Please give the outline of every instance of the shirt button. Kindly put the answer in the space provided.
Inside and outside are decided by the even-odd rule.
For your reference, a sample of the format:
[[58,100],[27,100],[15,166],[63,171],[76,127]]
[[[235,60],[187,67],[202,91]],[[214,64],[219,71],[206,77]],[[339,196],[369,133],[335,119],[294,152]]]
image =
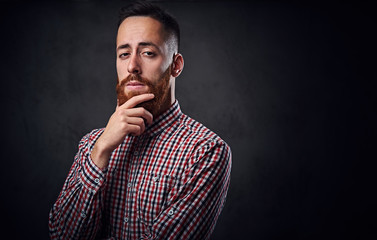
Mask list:
[[81,213],[81,217],[84,218],[86,217],[86,214],[85,213]]
[[128,218],[126,216],[124,219],[125,224],[126,223],[128,223]]
[[134,156],[138,156],[139,152],[137,151],[135,151],[134,154]]
[[131,188],[132,187],[132,183],[128,183],[128,187]]
[[174,213],[173,209],[172,211],[171,209],[168,213],[169,216],[172,216]]
[[99,183],[99,179],[97,177],[94,181],[95,183]]

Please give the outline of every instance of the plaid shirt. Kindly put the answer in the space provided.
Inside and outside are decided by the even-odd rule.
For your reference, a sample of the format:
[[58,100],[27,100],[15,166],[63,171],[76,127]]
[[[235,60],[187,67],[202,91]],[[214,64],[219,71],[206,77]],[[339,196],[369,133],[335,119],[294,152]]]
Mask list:
[[222,139],[201,124],[190,118],[181,112],[177,100],[169,110],[155,120],[140,137],[127,136],[122,144],[113,151],[108,167],[104,170],[99,169],[91,160],[90,154],[96,141],[104,129],[95,130],[83,137],[79,145],[79,149],[62,190],[50,212],[49,221],[50,235],[52,239],[92,239],[96,238],[117,239],[209,239],[224,204],[230,180],[231,158],[230,149]]

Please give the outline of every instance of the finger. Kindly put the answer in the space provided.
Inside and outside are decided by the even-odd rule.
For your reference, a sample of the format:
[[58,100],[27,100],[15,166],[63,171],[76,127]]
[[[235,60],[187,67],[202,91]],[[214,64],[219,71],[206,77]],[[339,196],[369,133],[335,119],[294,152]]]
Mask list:
[[121,106],[121,108],[126,108],[126,109],[135,107],[137,105],[143,102],[148,101],[154,98],[154,94],[150,93],[146,93],[148,94],[143,94],[135,96],[130,99]]
[[127,111],[127,116],[132,117],[141,117],[146,120],[146,121],[148,124],[152,124],[153,120],[153,116],[149,111],[142,107],[137,107],[139,108],[133,108],[125,110]]
[[143,115],[141,117],[145,119],[148,125],[151,125],[153,121],[153,117],[152,113],[151,113],[148,111],[144,109]]
[[130,125],[129,130],[129,134],[133,135],[134,136],[138,136],[142,134],[144,132],[141,129],[141,127],[137,125]]
[[127,120],[127,124],[128,122],[129,126],[138,126],[140,127],[140,131],[141,133],[144,132],[145,128],[145,126],[144,119],[140,117],[128,117]]

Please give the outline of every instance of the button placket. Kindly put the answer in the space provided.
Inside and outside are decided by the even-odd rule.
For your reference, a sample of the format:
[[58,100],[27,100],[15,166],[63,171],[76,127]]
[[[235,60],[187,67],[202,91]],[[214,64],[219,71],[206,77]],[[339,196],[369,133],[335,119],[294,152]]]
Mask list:
[[135,143],[135,147],[134,151],[132,155],[136,158],[141,155],[142,155],[142,151],[144,142],[144,136],[139,136]]

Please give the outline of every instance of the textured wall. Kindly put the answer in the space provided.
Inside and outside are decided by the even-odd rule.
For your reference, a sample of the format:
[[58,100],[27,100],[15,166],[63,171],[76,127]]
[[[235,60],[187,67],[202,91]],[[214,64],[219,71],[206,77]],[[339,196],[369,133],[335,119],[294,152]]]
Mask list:
[[[302,4],[271,2],[164,1],[163,5],[179,20],[182,32],[182,53],[185,59],[184,73],[177,79],[177,96],[183,111],[219,134],[231,146],[233,153],[232,179],[226,205],[216,227],[213,239],[341,239],[346,236],[360,239],[372,236],[372,223],[369,219],[370,206],[375,203],[371,162],[377,158],[374,150],[376,143],[376,108],[372,108],[376,88],[374,32],[372,4]],[[125,2],[85,1],[69,1],[65,3],[36,2],[32,3],[2,2],[1,26],[1,120],[2,126],[1,152],[1,217],[7,220],[1,226],[16,239],[48,239],[48,213],[60,190],[73,160],[80,138],[92,129],[105,126],[115,107],[115,40],[117,11]]]

